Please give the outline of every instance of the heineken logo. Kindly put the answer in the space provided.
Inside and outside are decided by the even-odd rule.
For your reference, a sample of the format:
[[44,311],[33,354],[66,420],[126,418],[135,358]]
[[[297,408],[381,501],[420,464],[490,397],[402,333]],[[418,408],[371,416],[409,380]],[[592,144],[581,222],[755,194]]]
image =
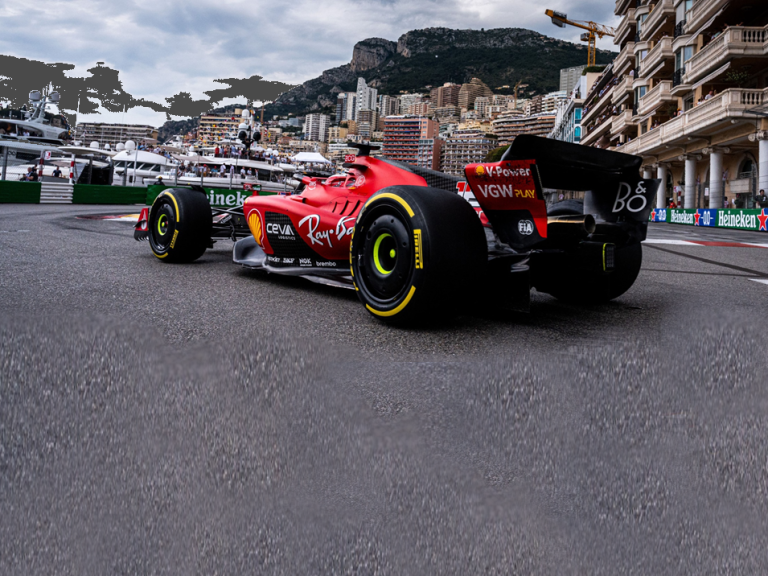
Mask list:
[[246,199],[251,195],[249,194],[242,194],[243,191],[237,190],[228,191],[218,190],[212,190],[207,194],[210,204],[213,206],[223,207],[228,206],[230,207],[242,205]]
[[746,229],[756,229],[758,226],[758,215],[740,212],[732,213],[728,213],[725,211],[719,211],[718,218],[718,226],[723,227]]

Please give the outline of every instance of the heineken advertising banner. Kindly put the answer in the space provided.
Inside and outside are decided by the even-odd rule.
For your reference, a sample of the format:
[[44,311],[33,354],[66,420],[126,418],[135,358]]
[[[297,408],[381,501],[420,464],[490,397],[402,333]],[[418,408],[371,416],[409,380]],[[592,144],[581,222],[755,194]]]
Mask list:
[[746,209],[653,209],[648,220],[652,222],[663,222],[688,225],[715,227],[768,232],[768,208],[750,210]]
[[[208,198],[211,206],[225,208],[239,206],[243,203],[245,199],[257,192],[261,195],[275,195],[275,192],[261,190],[261,185],[250,185],[251,189],[244,189],[205,188],[206,195]],[[167,187],[163,185],[153,185],[148,187],[146,201],[148,205],[152,204],[157,196]]]

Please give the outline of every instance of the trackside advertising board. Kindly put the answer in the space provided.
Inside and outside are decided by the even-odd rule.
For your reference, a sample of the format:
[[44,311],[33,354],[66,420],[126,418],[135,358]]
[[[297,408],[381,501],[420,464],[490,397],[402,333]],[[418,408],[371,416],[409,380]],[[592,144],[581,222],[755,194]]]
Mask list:
[[[241,205],[245,199],[253,195],[255,191],[262,195],[274,195],[275,193],[270,191],[256,190],[247,190],[212,188],[205,188],[206,194],[212,207],[230,208]],[[146,201],[148,205],[152,204],[157,196],[167,187],[162,185],[150,185],[147,190]]]
[[649,220],[653,222],[661,222],[697,226],[715,227],[768,232],[768,208],[761,209],[654,209],[651,213]]

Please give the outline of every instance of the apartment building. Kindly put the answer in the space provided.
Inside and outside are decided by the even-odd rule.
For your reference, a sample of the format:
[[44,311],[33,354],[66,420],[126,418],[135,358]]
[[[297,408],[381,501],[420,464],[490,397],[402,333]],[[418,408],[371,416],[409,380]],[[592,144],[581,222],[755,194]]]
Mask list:
[[117,143],[124,143],[129,140],[139,143],[144,142],[156,142],[158,135],[158,129],[148,125],[117,124],[109,123],[90,123],[84,122],[77,124],[75,131],[75,140],[81,141],[86,147],[95,140],[102,147],[109,143],[113,150]]
[[399,108],[402,113],[410,108],[410,106],[423,102],[424,98],[422,94],[415,93],[411,94],[403,94],[399,96]]
[[440,108],[448,106],[458,106],[459,94],[461,89],[461,85],[448,82],[437,88],[431,89],[430,96],[431,103],[434,108]]
[[236,109],[233,115],[215,114],[201,114],[198,129],[198,142],[204,146],[210,146],[223,139],[227,138],[232,134],[236,134],[238,126],[242,121],[242,110]]
[[440,171],[441,153],[443,140],[436,135],[432,138],[420,139],[418,143],[417,153],[415,165],[421,167],[431,169],[436,171]]
[[476,98],[482,96],[493,98],[493,92],[487,85],[477,78],[472,78],[470,82],[462,85],[459,92],[458,105],[463,111],[472,110]]
[[379,96],[378,110],[381,117],[400,114],[400,102],[399,98],[386,95]]
[[442,146],[441,159],[441,171],[458,176],[464,176],[464,167],[471,163],[482,162],[490,151],[497,147],[497,140],[478,130],[456,130],[446,139]]
[[615,149],[642,156],[644,175],[659,177],[664,183],[657,199],[657,206],[666,206],[672,197],[686,208],[703,207],[722,208],[726,201],[738,207],[753,207],[755,191],[768,187],[768,4],[746,0],[616,0],[615,13],[622,18],[615,39],[621,51],[585,99],[583,144]]
[[328,129],[330,125],[330,116],[323,114],[308,114],[306,117],[303,131],[306,140],[325,142],[327,139]]
[[369,88],[364,78],[360,77],[358,80],[355,105],[356,113],[354,120],[358,120],[357,116],[361,110],[376,110],[378,92],[376,88]]
[[521,110],[513,109],[499,115],[496,119],[492,121],[493,132],[498,138],[498,146],[504,146],[512,143],[516,137],[522,134],[527,134],[546,137],[551,132],[554,127],[556,118],[556,114],[550,112],[531,115],[525,115]]
[[484,118],[490,115],[489,110],[492,104],[492,98],[485,96],[479,96],[475,99],[474,106],[474,110],[480,118]]
[[561,69],[560,72],[560,79],[559,90],[567,93],[571,92],[579,81],[585,67],[585,65]]
[[424,158],[424,145],[421,140],[433,140],[437,138],[438,132],[438,124],[433,120],[423,117],[402,115],[400,116],[390,116],[384,119],[384,137],[382,151],[384,157],[416,165],[420,158]]
[[583,112],[584,97],[601,74],[595,73],[588,73],[579,76],[567,99],[559,101],[556,112],[556,118],[554,128],[548,137],[558,140],[577,144],[581,142],[582,129],[581,124]]
[[328,129],[328,142],[339,141],[344,141],[348,134],[348,128],[339,126],[335,126]]

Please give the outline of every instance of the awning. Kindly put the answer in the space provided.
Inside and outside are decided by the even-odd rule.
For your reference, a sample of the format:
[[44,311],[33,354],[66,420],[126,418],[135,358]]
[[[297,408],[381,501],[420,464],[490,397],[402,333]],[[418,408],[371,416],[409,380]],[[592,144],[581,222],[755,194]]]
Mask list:
[[715,78],[724,72],[731,67],[732,62],[728,62],[716,70],[694,84],[691,88],[692,91]]
[[292,158],[295,162],[306,163],[329,163],[333,163],[322,156],[322,155],[316,152],[301,152]]
[[692,38],[696,38],[705,30],[711,27],[715,19],[723,13],[725,9],[730,5],[730,1],[722,6],[718,12],[713,15],[706,23],[699,27],[699,28],[695,33],[691,35]]

